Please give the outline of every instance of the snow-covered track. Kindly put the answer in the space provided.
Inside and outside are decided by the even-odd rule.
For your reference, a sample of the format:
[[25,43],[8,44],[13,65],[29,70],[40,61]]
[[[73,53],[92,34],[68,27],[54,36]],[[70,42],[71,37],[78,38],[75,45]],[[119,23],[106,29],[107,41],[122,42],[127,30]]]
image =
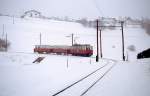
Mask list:
[[97,80],[89,87],[79,96],[84,96],[93,86],[97,83],[109,72],[110,72],[110,70],[117,64],[113,64],[101,77]]
[[[84,81],[88,81],[87,80],[91,81],[91,79],[88,78],[91,78],[93,75],[94,77],[98,76],[99,78],[95,80],[94,81],[93,79],[91,84],[90,82],[90,87],[86,87],[87,89],[81,93],[82,94],[78,96],[82,96],[86,93],[99,81],[115,66],[115,61],[111,60],[108,60],[106,64],[97,69],[84,77],[70,85],[66,87],[52,95],[53,96],[57,96],[58,95],[62,96],[63,93],[69,90],[72,90],[70,89],[77,85],[79,85],[80,88],[80,84],[79,84],[80,82],[82,86],[82,83],[84,86]],[[97,75],[101,72],[101,70],[105,68],[108,67],[108,68],[101,76]],[[64,94],[63,96],[65,96]]]

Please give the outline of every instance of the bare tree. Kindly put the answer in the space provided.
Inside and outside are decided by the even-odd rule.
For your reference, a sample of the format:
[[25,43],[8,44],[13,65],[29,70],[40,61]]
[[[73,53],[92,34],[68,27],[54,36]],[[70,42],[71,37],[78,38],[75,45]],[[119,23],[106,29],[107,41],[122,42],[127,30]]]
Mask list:
[[133,52],[137,50],[136,49],[134,45],[131,45],[127,47],[127,49]]
[[10,46],[10,42],[7,41],[0,38],[0,51],[4,51]]
[[150,19],[146,18],[145,17],[142,21],[142,25],[141,23],[142,27],[143,28],[145,29],[147,34],[150,35]]

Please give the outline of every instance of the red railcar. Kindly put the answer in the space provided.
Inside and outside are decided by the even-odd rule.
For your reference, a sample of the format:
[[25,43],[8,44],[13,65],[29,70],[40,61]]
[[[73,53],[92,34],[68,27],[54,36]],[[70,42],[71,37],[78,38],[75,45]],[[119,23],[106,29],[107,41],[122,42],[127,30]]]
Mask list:
[[82,56],[89,56],[93,55],[93,47],[88,44],[75,44],[72,46],[58,45],[52,45],[54,46],[48,45],[35,45],[34,52],[41,53],[52,54],[50,53],[60,54],[67,55]]

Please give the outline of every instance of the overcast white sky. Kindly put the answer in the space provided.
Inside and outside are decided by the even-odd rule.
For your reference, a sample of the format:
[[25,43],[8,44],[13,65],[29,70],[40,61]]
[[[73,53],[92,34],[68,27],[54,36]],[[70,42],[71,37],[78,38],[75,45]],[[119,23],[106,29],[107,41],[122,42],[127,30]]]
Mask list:
[[48,16],[57,16],[61,17],[68,16],[75,18],[83,17],[94,18],[98,17],[99,16],[104,16],[115,17],[122,16],[141,17],[149,17],[150,19],[150,12],[148,11],[150,8],[150,0],[0,0],[0,13],[14,15],[21,15],[25,11],[34,9],[35,10],[42,12],[43,15]]

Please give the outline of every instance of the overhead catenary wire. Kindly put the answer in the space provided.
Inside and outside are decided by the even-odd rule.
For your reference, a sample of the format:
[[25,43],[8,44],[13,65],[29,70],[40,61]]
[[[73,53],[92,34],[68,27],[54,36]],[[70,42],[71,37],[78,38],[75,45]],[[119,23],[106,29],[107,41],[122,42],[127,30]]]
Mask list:
[[95,7],[97,10],[100,16],[103,17],[104,15],[104,14],[101,9],[100,9],[96,0],[92,0],[92,1],[95,6]]

